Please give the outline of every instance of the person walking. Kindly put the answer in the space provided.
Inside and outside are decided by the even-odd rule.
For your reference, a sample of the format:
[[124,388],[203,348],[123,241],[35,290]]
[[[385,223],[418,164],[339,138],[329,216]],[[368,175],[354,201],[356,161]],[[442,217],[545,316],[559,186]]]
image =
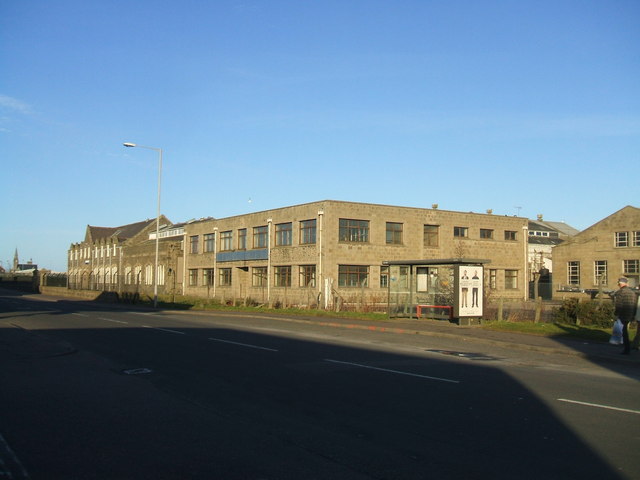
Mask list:
[[623,325],[623,330],[622,332],[624,349],[622,354],[630,354],[630,344],[628,327],[630,322],[634,320],[636,307],[636,295],[632,289],[628,287],[628,279],[625,277],[620,277],[618,281],[619,289],[615,294],[614,299],[614,313],[617,318],[619,318]]
[[631,349],[636,350],[640,350],[640,289],[636,288],[636,294],[637,298],[635,318],[634,322],[635,322],[636,333],[634,339],[631,343]]

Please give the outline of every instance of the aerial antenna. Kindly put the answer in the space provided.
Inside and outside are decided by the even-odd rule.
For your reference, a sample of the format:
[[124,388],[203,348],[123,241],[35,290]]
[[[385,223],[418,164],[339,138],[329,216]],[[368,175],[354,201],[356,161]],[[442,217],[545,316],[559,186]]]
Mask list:
[[516,206],[514,207],[517,211],[517,215],[515,216],[520,216],[520,210],[523,208],[520,206]]

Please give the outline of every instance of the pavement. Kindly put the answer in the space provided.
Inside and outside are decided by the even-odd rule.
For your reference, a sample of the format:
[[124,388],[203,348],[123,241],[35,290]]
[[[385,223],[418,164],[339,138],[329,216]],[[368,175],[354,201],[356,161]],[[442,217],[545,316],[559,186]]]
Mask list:
[[[593,360],[597,359],[603,361],[632,365],[637,364],[640,369],[640,351],[634,350],[628,355],[621,354],[623,349],[622,345],[613,345],[609,343],[592,341],[556,336],[541,336],[528,334],[489,330],[481,325],[462,326],[446,321],[419,319],[389,319],[385,321],[374,321],[320,317],[303,317],[297,318],[282,316],[279,320],[298,323],[306,323],[333,328],[353,329],[411,335],[420,335],[453,339],[466,343],[479,343],[493,345],[502,348],[552,354],[568,355]],[[637,330],[630,330],[631,338],[635,334]]]

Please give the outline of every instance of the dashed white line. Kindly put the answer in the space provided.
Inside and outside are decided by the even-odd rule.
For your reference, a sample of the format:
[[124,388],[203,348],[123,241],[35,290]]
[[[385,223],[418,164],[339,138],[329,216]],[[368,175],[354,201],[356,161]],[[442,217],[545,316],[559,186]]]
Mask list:
[[592,407],[618,411],[628,413],[636,414],[640,414],[640,410],[635,410],[616,407],[607,405],[597,404],[568,399],[559,398],[558,401],[575,404]]
[[124,321],[123,321],[112,319],[101,317],[98,318],[101,320],[102,320],[114,323],[123,324],[128,324],[128,322]]
[[150,326],[146,325],[142,325],[143,328],[147,328],[175,334],[185,335],[185,333],[180,331],[168,329],[157,327]]
[[209,340],[224,343],[251,348],[270,351],[274,352],[278,352],[280,350],[260,346],[249,344],[237,342],[215,338],[209,338]]
[[338,364],[342,364],[362,368],[380,371],[384,372],[397,374],[421,378],[426,379],[446,382],[451,383],[460,383],[460,381],[456,380],[436,377],[395,370],[376,367],[360,364],[355,363],[336,360],[328,359],[324,359],[325,361]]

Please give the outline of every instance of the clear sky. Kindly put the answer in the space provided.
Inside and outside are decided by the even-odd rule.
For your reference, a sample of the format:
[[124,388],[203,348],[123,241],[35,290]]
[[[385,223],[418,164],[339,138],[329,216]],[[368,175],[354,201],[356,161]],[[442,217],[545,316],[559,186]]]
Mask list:
[[69,244],[83,240],[86,226],[119,226],[156,216],[157,152],[121,146],[129,142],[163,148],[162,212],[175,223],[208,216],[219,218],[326,199],[421,207],[438,203],[445,210],[486,212],[535,218],[536,213],[582,230],[627,205],[640,206],[640,2],[636,0],[503,0],[316,0],[100,0],[1,0],[0,5],[0,157],[2,166],[0,259],[6,268],[17,247],[22,263],[31,259],[42,267],[64,272]]

